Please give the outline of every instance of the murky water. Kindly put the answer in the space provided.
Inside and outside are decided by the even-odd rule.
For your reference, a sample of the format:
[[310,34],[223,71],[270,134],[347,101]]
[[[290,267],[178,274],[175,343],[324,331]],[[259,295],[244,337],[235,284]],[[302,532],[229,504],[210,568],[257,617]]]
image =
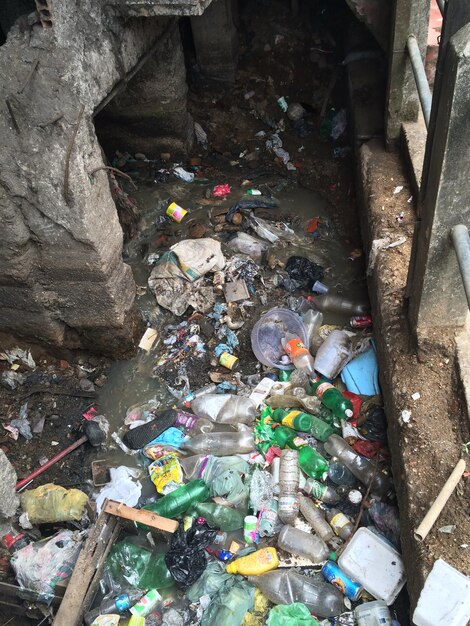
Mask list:
[[[153,295],[147,287],[147,280],[152,268],[146,261],[150,253],[161,253],[179,240],[186,238],[189,224],[197,219],[208,227],[206,236],[226,239],[226,233],[214,233],[210,225],[210,211],[212,207],[228,207],[244,196],[244,189],[233,183],[231,194],[223,201],[213,200],[213,206],[206,196],[220,180],[200,180],[193,183],[173,182],[162,184],[140,184],[138,191],[133,194],[142,213],[142,220],[139,233],[125,248],[126,260],[132,268],[138,289],[138,305],[145,319],[151,321],[153,326],[160,329],[166,324],[180,322],[184,318],[178,318],[157,306]],[[325,267],[324,283],[334,292],[359,301],[367,297],[363,268],[360,262],[349,259],[351,251],[344,242],[348,234],[338,232],[331,220],[326,202],[316,194],[291,183],[287,187],[284,180],[280,186],[286,187],[273,195],[279,204],[279,209],[273,209],[273,217],[288,216],[293,219],[290,224],[297,236],[295,242],[288,244],[276,244],[269,249],[283,262],[293,255],[305,256]],[[122,425],[128,407],[154,399],[164,405],[174,403],[175,399],[168,391],[165,382],[153,376],[153,367],[162,345],[158,340],[149,354],[140,350],[134,358],[116,363],[112,368],[106,385],[100,395],[100,409],[109,418],[112,428],[118,430]],[[181,224],[167,221],[165,232],[169,233],[168,245],[163,248],[156,248],[159,232],[156,224],[163,217],[169,199],[190,211]],[[273,301],[268,293],[268,303],[262,307],[255,293],[255,306],[249,310],[254,324],[261,312],[274,306],[284,306],[289,293],[281,291]],[[315,239],[305,233],[305,224],[314,217],[320,217],[319,238]],[[325,313],[324,323],[345,323],[344,318]],[[257,184],[264,193],[271,191],[271,185]],[[200,387],[211,381],[206,379],[200,381]],[[264,277],[273,273],[265,270]],[[238,333],[248,332],[243,329]]]

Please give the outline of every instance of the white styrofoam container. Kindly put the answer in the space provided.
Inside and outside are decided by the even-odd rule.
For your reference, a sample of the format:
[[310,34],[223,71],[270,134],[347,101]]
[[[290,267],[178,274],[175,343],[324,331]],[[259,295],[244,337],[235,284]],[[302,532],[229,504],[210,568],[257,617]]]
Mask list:
[[338,563],[341,568],[351,579],[361,584],[367,592],[377,599],[382,600],[389,606],[393,603],[406,581],[403,562],[399,553],[385,540],[367,528],[360,528],[355,534],[339,558]]
[[441,559],[437,559],[427,578],[413,615],[413,624],[420,626],[466,626],[470,620],[470,578],[466,576]]

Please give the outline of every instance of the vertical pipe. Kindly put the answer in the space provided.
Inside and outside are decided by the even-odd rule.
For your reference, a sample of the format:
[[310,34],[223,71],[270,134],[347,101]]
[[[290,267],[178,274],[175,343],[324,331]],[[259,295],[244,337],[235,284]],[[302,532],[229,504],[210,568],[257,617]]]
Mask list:
[[414,35],[409,35],[407,42],[407,47],[410,58],[412,68],[415,79],[419,97],[426,125],[426,128],[428,128],[430,116],[432,99],[428,81],[425,72],[417,40]]
[[462,278],[463,285],[466,295],[469,308],[470,308],[470,238],[468,228],[464,225],[460,224],[451,228],[451,236],[454,247],[459,265]]

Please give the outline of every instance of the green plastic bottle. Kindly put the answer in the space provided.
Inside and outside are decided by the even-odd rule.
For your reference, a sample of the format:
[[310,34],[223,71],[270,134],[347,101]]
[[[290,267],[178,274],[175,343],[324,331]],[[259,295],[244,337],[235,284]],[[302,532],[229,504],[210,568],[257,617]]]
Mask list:
[[279,408],[273,411],[273,420],[297,431],[309,433],[322,442],[326,441],[335,431],[331,426],[315,416],[296,410],[289,411],[281,408]]
[[[202,479],[196,479],[180,487],[151,504],[142,508],[164,517],[172,519],[179,517],[185,513],[191,506],[208,499],[210,495],[208,487]],[[147,529],[147,526],[138,523],[137,526],[141,528]]]
[[132,585],[141,590],[169,588],[175,584],[174,580],[169,571],[164,560],[165,555],[156,553],[139,545],[135,544],[128,538],[115,544],[112,548],[106,562],[106,566],[115,582],[124,584],[132,580]]
[[225,506],[209,502],[200,502],[194,506],[194,509],[199,516],[204,517],[209,525],[226,532],[231,532],[243,528],[245,515],[241,511]]
[[312,390],[325,406],[330,409],[337,418],[341,420],[347,420],[353,416],[353,406],[350,400],[344,397],[339,390],[335,388],[332,384],[325,380],[320,378],[312,379]]
[[313,478],[320,480],[324,478],[328,470],[328,461],[315,450],[309,446],[306,440],[301,437],[293,430],[285,426],[279,425],[273,430],[273,439],[275,444],[282,448],[286,447],[292,449],[298,450],[299,454],[299,461],[300,467],[304,473]]

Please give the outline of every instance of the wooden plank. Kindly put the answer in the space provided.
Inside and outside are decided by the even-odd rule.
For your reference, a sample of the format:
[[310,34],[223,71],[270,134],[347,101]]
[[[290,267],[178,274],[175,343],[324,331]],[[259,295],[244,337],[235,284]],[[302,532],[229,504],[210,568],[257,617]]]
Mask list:
[[121,503],[112,500],[108,500],[103,508],[106,513],[146,525],[153,528],[172,533],[174,533],[178,527],[178,522],[174,520],[168,519],[146,510],[133,508]]
[[113,537],[118,521],[102,510],[94,526],[90,535],[82,548],[60,606],[52,626],[81,626],[81,615],[86,609],[84,601],[92,580],[100,563],[104,561],[103,557]]

